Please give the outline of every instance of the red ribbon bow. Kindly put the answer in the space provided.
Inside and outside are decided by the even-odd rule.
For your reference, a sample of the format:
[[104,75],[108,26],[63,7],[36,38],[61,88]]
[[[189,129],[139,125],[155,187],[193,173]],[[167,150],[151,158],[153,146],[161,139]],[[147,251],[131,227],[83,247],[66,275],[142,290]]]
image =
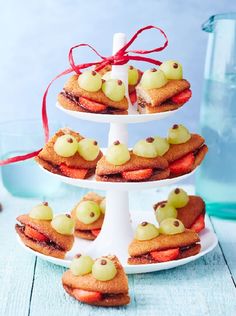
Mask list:
[[[78,74],[81,74],[81,70],[94,66],[97,71],[101,70],[108,65],[123,65],[127,63],[131,60],[138,61],[142,61],[158,65],[162,64],[158,60],[143,56],[139,56],[142,55],[149,54],[154,52],[158,52],[163,50],[167,47],[168,43],[168,38],[163,30],[155,26],[150,25],[142,28],[138,30],[126,44],[115,54],[109,57],[105,57],[98,53],[98,51],[90,45],[85,43],[79,44],[72,47],[69,51],[69,61],[71,68],[67,69],[53,78],[47,87],[43,96],[42,103],[42,120],[45,138],[46,143],[49,139],[49,130],[47,112],[47,105],[46,101],[48,92],[52,84],[59,78],[74,71]],[[153,49],[147,50],[128,50],[128,49],[141,33],[150,29],[156,29],[164,36],[165,40],[164,44],[161,46]],[[102,60],[98,61],[76,65],[74,61],[73,53],[75,49],[79,48],[82,47],[88,47]],[[41,149],[34,152],[24,155],[14,157],[3,160],[0,160],[0,166],[29,159],[37,156]],[[131,54],[139,54],[137,55],[129,55]]]

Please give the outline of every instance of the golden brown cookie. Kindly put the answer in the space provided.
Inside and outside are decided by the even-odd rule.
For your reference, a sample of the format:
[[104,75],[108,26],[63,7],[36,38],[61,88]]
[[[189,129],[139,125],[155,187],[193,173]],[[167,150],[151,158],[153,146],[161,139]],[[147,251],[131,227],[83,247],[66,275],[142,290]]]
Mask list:
[[82,199],[73,209],[71,212],[71,216],[76,220],[75,229],[75,236],[85,239],[89,240],[93,240],[97,237],[92,233],[92,230],[96,230],[101,229],[104,220],[104,216],[102,213],[100,216],[96,221],[90,224],[85,224],[79,220],[76,216],[76,209],[81,202],[84,201],[93,201],[99,204],[100,204],[104,197],[97,194],[93,192],[88,192]]
[[114,306],[125,305],[130,302],[130,298],[128,294],[128,279],[117,257],[113,256],[103,257],[108,258],[113,261],[115,265],[117,270],[117,274],[112,280],[106,281],[99,281],[93,277],[92,273],[87,274],[82,276],[77,276],[73,275],[71,271],[67,270],[62,277],[62,282],[63,286],[68,293],[73,296],[73,290],[78,289],[88,291],[92,291],[98,292],[102,294],[101,300],[89,304],[100,306]]
[[[60,258],[64,258],[66,252],[72,248],[74,241],[74,236],[63,235],[54,230],[51,225],[51,221],[34,219],[30,217],[26,214],[17,217],[17,221],[22,225],[16,224],[16,230],[21,239],[25,245],[41,253],[55,257]],[[39,233],[46,237],[47,241],[39,241],[38,239],[30,238],[27,234],[26,236],[25,229],[28,227]]]
[[58,155],[54,150],[54,145],[58,137],[62,136],[66,134],[72,135],[78,141],[82,140],[84,137],[77,133],[67,128],[63,128],[65,129],[61,129],[48,141],[35,159],[41,166],[51,172],[64,175],[59,167],[63,164],[70,168],[81,169],[87,169],[86,178],[90,177],[94,173],[98,160],[103,156],[101,151],[96,159],[92,161],[88,161],[84,159],[80,156],[77,151],[73,156],[69,157],[62,157]]
[[[128,101],[126,97],[125,97],[120,101],[113,101],[107,97],[106,96],[102,91],[101,88],[99,91],[95,92],[89,92],[79,87],[78,82],[78,76],[80,75],[73,75],[73,76],[69,78],[64,87],[62,94],[66,97],[73,101],[73,97],[75,99],[74,100],[79,102],[79,98],[82,97],[92,101],[100,103],[106,105],[110,108],[118,109],[119,110],[124,111],[128,109]],[[82,106],[81,103],[80,106]]]
[[173,235],[160,235],[150,240],[139,241],[139,240],[134,239],[129,246],[128,251],[129,255],[132,257],[144,255],[153,251],[157,251],[169,249],[176,248],[186,247],[194,244],[200,241],[198,234],[196,233],[191,230],[186,229],[185,232]]
[[122,165],[118,166],[112,164],[108,162],[104,155],[97,164],[96,173],[96,179],[99,181],[104,181],[121,182],[126,181],[122,176],[122,172],[131,171],[136,171],[142,169],[153,169],[153,174],[145,181],[150,181],[163,179],[169,177],[168,161],[164,158],[159,156],[155,158],[145,158],[135,155],[131,150],[130,155],[130,160],[126,163]]
[[140,84],[136,88],[138,104],[138,109],[140,113],[149,113],[162,112],[177,109],[185,103],[180,104],[176,104],[172,101],[170,99],[174,96],[185,90],[190,88],[190,83],[184,79],[179,80],[169,80],[166,85],[160,88],[156,89],[148,89],[150,90],[144,89]]

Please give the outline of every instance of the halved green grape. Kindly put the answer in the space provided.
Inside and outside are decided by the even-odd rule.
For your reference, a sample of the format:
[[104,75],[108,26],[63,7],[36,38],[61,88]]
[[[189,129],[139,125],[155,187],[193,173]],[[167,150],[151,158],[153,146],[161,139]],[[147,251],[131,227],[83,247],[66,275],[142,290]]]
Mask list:
[[156,218],[159,224],[165,219],[168,218],[177,218],[177,209],[176,211],[175,207],[168,203],[163,203],[157,208],[156,213]]
[[131,85],[136,85],[138,81],[139,75],[139,73],[137,69],[132,66],[129,66],[128,73],[128,84]]
[[152,68],[153,69],[146,70],[143,74],[140,82],[141,86],[145,89],[153,89],[162,87],[162,86],[166,85],[167,81],[167,79],[165,75],[162,71],[158,69]]
[[168,138],[167,139],[170,144],[179,144],[187,142],[191,137],[191,135],[189,132],[187,128],[182,125],[174,124],[169,130],[168,134]]
[[115,141],[112,145],[108,147],[106,155],[106,160],[112,164],[115,165],[121,165],[125,163],[130,160],[130,153],[127,146],[126,145],[119,142],[120,141]]
[[96,159],[99,154],[100,150],[97,141],[87,138],[83,138],[85,139],[80,140],[78,144],[78,151],[81,157],[88,161],[92,161]]
[[116,276],[117,272],[116,266],[115,265],[110,259],[106,258],[100,258],[96,260],[92,268],[92,273],[95,278],[100,281],[107,281],[112,279]]
[[103,214],[105,214],[106,208],[106,198],[104,198],[101,202],[99,206],[100,206],[100,209]]
[[81,275],[85,275],[92,272],[92,267],[94,263],[93,259],[89,256],[85,255],[76,255],[73,259],[70,265],[70,269],[73,275],[77,276]]
[[62,214],[54,217],[51,223],[51,226],[59,233],[65,235],[72,235],[74,231],[74,227],[75,225],[74,221],[69,214]]
[[163,71],[164,72],[167,79],[174,79],[179,80],[183,78],[182,65],[177,61],[171,60],[169,60],[164,62],[160,65],[159,69]]
[[100,208],[96,202],[92,201],[82,201],[76,208],[76,216],[82,223],[86,224],[90,224],[96,221],[99,217],[101,213]]
[[133,148],[133,153],[138,156],[148,158],[153,158],[157,157],[157,152],[154,143],[154,138],[150,137],[144,140],[141,140],[136,143]]
[[72,135],[68,134],[67,135],[63,135],[57,138],[55,143],[54,146],[54,150],[56,153],[58,155],[62,157],[69,157],[73,156],[76,152],[78,148],[78,143],[76,139]]
[[174,207],[179,208],[183,207],[187,205],[189,201],[189,197],[187,193],[182,189],[181,188],[177,188],[173,190],[169,193],[168,199],[168,203],[169,203],[174,206]]
[[154,225],[150,223],[146,222],[143,222],[137,226],[135,233],[135,239],[140,240],[150,240],[158,236],[159,234],[159,232],[158,228]]
[[110,99],[117,102],[122,100],[124,98],[125,94],[125,88],[124,84],[121,80],[113,79],[109,79],[102,84],[102,90],[105,95]]
[[185,230],[185,228],[182,222],[179,220],[175,218],[166,218],[160,223],[160,227],[159,230],[161,234],[170,235],[172,235],[184,232]]
[[102,83],[102,79],[100,74],[95,71],[84,71],[78,78],[78,83],[81,88],[87,91],[91,92],[95,92],[101,89]]
[[47,202],[43,202],[43,203],[33,207],[29,213],[29,217],[34,218],[32,219],[45,220],[52,220],[53,216],[53,211],[51,207],[49,206]]
[[170,146],[166,138],[156,137],[154,137],[154,141],[153,143],[155,147],[157,155],[159,156],[163,156],[169,149]]

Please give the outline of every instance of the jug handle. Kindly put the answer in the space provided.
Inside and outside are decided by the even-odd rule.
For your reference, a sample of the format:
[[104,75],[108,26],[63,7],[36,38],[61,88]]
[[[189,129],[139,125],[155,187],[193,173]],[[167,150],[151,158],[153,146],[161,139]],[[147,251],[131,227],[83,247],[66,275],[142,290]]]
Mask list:
[[211,16],[207,21],[203,23],[201,27],[203,31],[205,31],[211,33],[213,31],[214,21],[214,17],[216,16]]

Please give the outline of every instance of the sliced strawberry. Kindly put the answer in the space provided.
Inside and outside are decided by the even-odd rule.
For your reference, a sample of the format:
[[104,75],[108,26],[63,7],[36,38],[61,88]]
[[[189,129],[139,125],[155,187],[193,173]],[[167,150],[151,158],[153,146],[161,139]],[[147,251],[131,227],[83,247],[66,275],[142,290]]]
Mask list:
[[102,229],[94,229],[90,231],[92,232],[92,233],[96,238],[98,236],[101,230]]
[[193,153],[189,153],[183,157],[171,163],[170,164],[169,166],[171,174],[176,176],[185,174],[191,171],[192,170],[195,158]]
[[186,103],[191,97],[192,95],[192,91],[189,89],[187,89],[183,91],[176,95],[171,98],[171,101],[178,105]]
[[137,101],[137,96],[136,91],[133,91],[133,92],[129,94],[129,97],[132,104],[133,106]]
[[122,176],[125,180],[130,181],[138,181],[145,180],[151,177],[153,170],[151,169],[141,169],[137,170],[131,171],[126,171],[122,172]]
[[204,214],[201,214],[196,220],[192,226],[191,225],[191,230],[193,230],[197,233],[198,233],[204,229],[205,227],[205,225]]
[[27,236],[31,238],[40,242],[46,242],[50,240],[46,237],[46,236],[39,232],[35,229],[27,225],[26,226],[24,232],[26,236]]
[[93,112],[97,113],[106,110],[107,106],[107,105],[100,103],[92,101],[82,97],[79,98],[79,104],[80,102],[81,106],[90,111]]
[[60,167],[60,169],[63,174],[64,175],[71,178],[82,179],[84,179],[88,171],[88,169],[83,169],[68,167],[67,165],[63,164],[61,164]]
[[179,248],[172,248],[174,249],[170,249],[161,251],[156,251],[150,252],[152,258],[158,262],[164,262],[174,260],[179,256]]
[[79,289],[74,289],[73,292],[73,294],[77,300],[78,300],[85,303],[91,303],[100,301],[102,298],[102,294],[99,292],[87,291]]

